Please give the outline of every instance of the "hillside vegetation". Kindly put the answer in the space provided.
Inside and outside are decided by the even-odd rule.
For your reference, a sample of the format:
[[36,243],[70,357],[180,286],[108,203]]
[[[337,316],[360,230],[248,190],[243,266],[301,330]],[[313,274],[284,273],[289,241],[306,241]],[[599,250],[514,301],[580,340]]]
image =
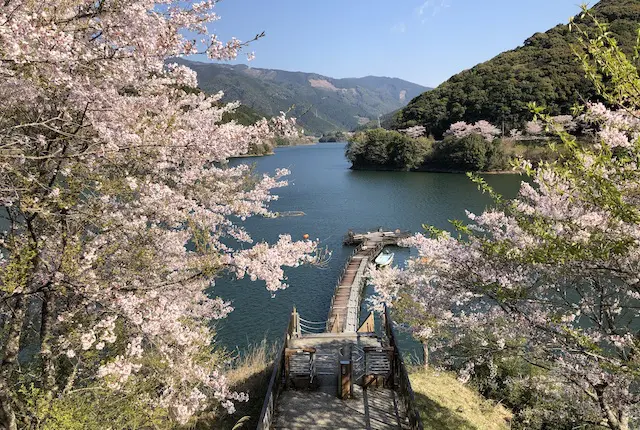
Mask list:
[[383,115],[402,108],[412,99],[429,88],[395,78],[369,76],[362,78],[335,79],[313,73],[293,72],[278,70],[252,68],[242,65],[230,65],[194,62],[182,59],[172,59],[175,61],[187,65],[198,73],[198,85],[206,93],[216,93],[222,90],[225,94],[224,101],[236,101],[268,116],[278,115],[280,111],[290,111],[290,115],[297,118],[299,124],[309,133],[318,135],[343,130],[351,130],[374,119],[377,123],[378,115]]
[[460,383],[452,373],[421,369],[411,373],[410,378],[417,405],[425,430],[447,430],[451,429],[468,430],[505,430],[510,428],[509,423],[512,417],[511,411],[502,406],[484,398],[470,387]]
[[[593,84],[587,79],[572,47],[577,41],[577,34],[569,31],[569,25],[559,25],[544,33],[536,33],[525,41],[524,45],[514,50],[505,52],[488,61],[454,76],[434,90],[425,93],[412,100],[407,107],[396,113],[390,127],[401,129],[418,125],[425,126],[427,133],[439,138],[454,122],[463,121],[470,123],[486,120],[507,131],[513,128],[519,128],[532,117],[527,103],[533,102],[547,107],[551,115],[568,114],[573,105],[584,100],[597,100]],[[610,30],[627,53],[632,52],[637,36],[637,26],[640,21],[640,0],[603,0],[593,8],[596,16],[610,23]]]

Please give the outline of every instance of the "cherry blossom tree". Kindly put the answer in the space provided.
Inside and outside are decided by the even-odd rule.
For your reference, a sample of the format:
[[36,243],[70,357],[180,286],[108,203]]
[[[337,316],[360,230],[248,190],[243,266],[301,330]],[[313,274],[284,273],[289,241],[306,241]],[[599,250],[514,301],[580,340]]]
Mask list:
[[554,126],[554,129],[559,132],[565,131],[570,133],[575,131],[578,125],[576,121],[572,115],[559,115],[551,117],[551,122]]
[[424,136],[426,132],[426,128],[423,126],[415,126],[400,131],[404,133],[408,136],[412,138],[418,138]]
[[530,380],[550,398],[562,402],[577,415],[571,418],[581,423],[619,430],[627,430],[640,421],[640,338],[637,331],[640,318],[640,211],[639,189],[640,137],[640,78],[635,67],[619,49],[604,25],[595,21],[596,36],[581,27],[585,53],[581,58],[609,105],[589,104],[584,108],[584,116],[599,132],[597,145],[585,148],[537,107],[535,113],[542,122],[558,132],[569,153],[559,163],[543,163],[535,169],[525,162],[520,166],[532,180],[522,182],[519,194],[514,200],[506,200],[476,176],[473,180],[494,199],[494,207],[478,215],[468,213],[469,223],[455,222],[456,235],[431,229],[431,235],[418,234],[405,244],[417,248],[419,256],[402,272],[375,280],[382,299],[392,302],[404,292],[422,291],[425,298],[417,303],[429,305],[428,315],[448,330],[448,336],[442,338],[459,361],[465,341],[473,339],[475,353],[465,356],[461,376],[466,380],[472,377],[476,365],[496,362],[502,356],[518,357],[544,372]]
[[551,135],[555,135],[562,132],[574,132],[578,126],[576,119],[571,115],[558,115],[550,118],[549,127],[545,130],[545,124],[539,120],[529,121],[525,123],[524,129],[527,135],[532,136],[539,136],[544,135],[546,131]]
[[528,121],[525,125],[525,131],[527,135],[532,136],[538,136],[542,134],[543,134],[544,128],[540,121],[535,120],[537,121]]
[[55,0],[44,2],[10,0],[0,3],[0,183],[2,218],[0,277],[0,428],[41,427],[53,420],[56,408],[67,398],[100,389],[100,398],[128,398],[164,422],[185,423],[216,401],[229,411],[247,395],[230,391],[220,368],[220,355],[212,348],[213,334],[209,321],[224,318],[232,309],[228,302],[204,294],[220,270],[264,281],[271,292],[287,287],[282,266],[294,266],[314,260],[315,242],[297,241],[284,234],[276,244],[256,243],[237,222],[252,216],[268,216],[272,190],[285,185],[286,170],[255,178],[247,166],[227,167],[228,157],[246,152],[249,145],[279,134],[294,135],[294,122],[282,116],[247,127],[221,121],[222,115],[238,106],[220,104],[221,94],[209,96],[196,91],[196,74],[185,66],[165,65],[166,58],[201,53],[215,60],[234,59],[245,44],[235,39],[222,43],[206,26],[219,18],[213,11],[215,1],[139,0]]
[[462,138],[474,134],[479,134],[486,140],[490,142],[492,141],[501,134],[499,129],[490,123],[484,120],[482,120],[472,124],[467,124],[466,122],[462,121],[452,124],[449,129],[445,132],[445,136],[452,135],[457,138]]
[[[425,368],[429,367],[431,342],[438,339],[448,322],[454,316],[448,308],[449,298],[446,291],[433,288],[431,283],[432,275],[422,270],[418,260],[411,260],[403,271],[396,268],[386,268],[382,270],[376,270],[373,266],[369,268],[372,284],[379,286],[385,285],[385,289],[377,288],[380,294],[372,296],[370,300],[372,308],[380,312],[384,310],[384,305],[392,306],[394,314],[394,321],[400,323],[400,327],[408,330],[414,338],[421,343],[423,350],[423,364]],[[403,245],[412,246],[413,238],[409,238]]]

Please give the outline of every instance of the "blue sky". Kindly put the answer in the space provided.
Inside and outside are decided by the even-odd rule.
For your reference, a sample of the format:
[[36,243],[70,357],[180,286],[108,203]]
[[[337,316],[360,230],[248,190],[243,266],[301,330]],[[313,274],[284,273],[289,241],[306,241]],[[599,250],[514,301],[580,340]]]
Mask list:
[[[580,0],[322,0],[318,1],[298,0],[223,0],[215,8],[221,19],[210,26],[225,41],[233,36],[246,41],[264,30],[267,36],[251,45],[248,51],[255,51],[256,57],[249,66],[318,73],[337,78],[371,75],[397,77],[427,86],[436,86],[454,74],[493,57],[502,51],[515,48],[531,35],[568,21],[569,17],[578,13]],[[237,62],[246,63],[244,56]]]

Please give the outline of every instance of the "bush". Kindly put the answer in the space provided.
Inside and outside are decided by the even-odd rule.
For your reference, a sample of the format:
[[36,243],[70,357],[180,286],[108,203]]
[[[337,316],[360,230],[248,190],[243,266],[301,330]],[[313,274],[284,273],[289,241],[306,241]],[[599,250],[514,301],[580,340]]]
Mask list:
[[354,168],[369,167],[383,167],[393,169],[410,170],[420,167],[432,149],[432,140],[425,138],[412,138],[399,132],[386,130],[379,128],[355,134],[349,141],[345,154]]
[[500,170],[507,167],[507,158],[505,155],[501,140],[497,139],[493,140],[492,142],[488,141],[479,134],[473,133],[461,138],[457,138],[452,135],[448,136],[443,140],[435,143],[433,156],[431,160],[432,164],[457,170],[472,171],[479,171]]

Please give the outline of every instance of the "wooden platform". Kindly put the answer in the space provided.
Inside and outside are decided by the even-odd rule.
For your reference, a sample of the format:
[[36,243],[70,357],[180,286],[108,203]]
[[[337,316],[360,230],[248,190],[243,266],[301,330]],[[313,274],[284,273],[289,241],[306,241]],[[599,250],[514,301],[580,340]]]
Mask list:
[[317,376],[313,388],[283,391],[278,400],[272,429],[304,429],[308,430],[327,429],[375,429],[384,430],[409,428],[406,413],[402,404],[397,399],[397,394],[393,389],[373,386],[364,387],[355,383],[352,398],[342,399],[337,397],[339,374],[339,359],[345,357],[345,351],[350,351],[349,358],[366,348],[378,348],[383,346],[380,338],[373,334],[344,333],[340,334],[323,333],[318,335],[309,335],[290,340],[288,347],[294,349],[315,349],[315,369]]
[[397,394],[393,390],[385,388],[364,388],[357,386],[354,390],[354,395],[352,399],[342,400],[336,397],[334,392],[329,390],[309,392],[305,391],[286,391],[282,394],[276,410],[276,419],[272,427],[274,429],[301,429],[305,430],[364,429],[387,430],[409,429],[406,414],[397,398]]
[[406,238],[408,234],[404,232],[387,232],[379,231],[362,234],[352,234],[348,236],[348,242],[359,245],[348,261],[336,287],[329,313],[327,331],[333,333],[354,332],[358,329],[359,321],[360,301],[366,281],[366,273],[368,265],[372,263],[385,246],[397,245],[399,240]]
[[294,307],[282,349],[276,361],[257,430],[280,429],[302,429],[306,430],[333,429],[402,429],[423,430],[404,363],[396,342],[390,314],[385,308],[382,333],[375,331],[375,320],[372,315],[359,327],[360,302],[370,265],[385,246],[398,244],[399,240],[408,237],[407,233],[378,231],[373,233],[348,235],[349,244],[358,245],[347,262],[336,286],[327,321],[309,321],[302,318]]

